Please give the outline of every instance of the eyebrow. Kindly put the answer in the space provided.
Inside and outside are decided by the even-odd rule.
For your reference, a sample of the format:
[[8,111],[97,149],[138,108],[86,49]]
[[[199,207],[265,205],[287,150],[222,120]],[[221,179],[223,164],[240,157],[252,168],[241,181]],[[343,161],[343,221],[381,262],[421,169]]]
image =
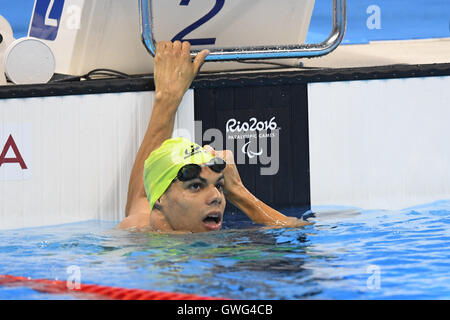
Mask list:
[[[207,182],[208,181],[204,178],[200,176],[196,177],[187,181],[184,182],[190,182],[197,179],[201,181],[202,183],[206,184]],[[215,181],[217,182],[224,179],[224,175],[223,174]]]

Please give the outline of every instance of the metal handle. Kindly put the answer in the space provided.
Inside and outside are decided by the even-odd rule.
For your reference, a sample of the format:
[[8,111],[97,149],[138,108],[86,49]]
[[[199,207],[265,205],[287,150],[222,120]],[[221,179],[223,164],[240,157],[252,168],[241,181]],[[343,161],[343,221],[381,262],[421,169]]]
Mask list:
[[[321,43],[317,44],[283,45],[285,46],[262,46],[229,48],[215,48],[209,49],[210,53],[205,61],[224,61],[247,60],[277,59],[296,58],[312,58],[328,54],[337,48],[342,41],[346,28],[346,0],[333,0],[333,27],[331,33],[327,39]],[[151,55],[155,56],[156,52],[156,42],[154,38],[153,29],[152,0],[139,0],[141,34],[145,46]],[[195,56],[202,50],[192,49],[191,55]]]

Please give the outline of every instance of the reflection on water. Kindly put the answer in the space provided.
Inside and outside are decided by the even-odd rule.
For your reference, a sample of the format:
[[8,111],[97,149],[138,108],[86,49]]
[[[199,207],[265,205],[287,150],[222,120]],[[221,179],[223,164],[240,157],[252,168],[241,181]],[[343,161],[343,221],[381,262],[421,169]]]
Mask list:
[[[196,293],[208,291],[210,295],[238,299],[261,296],[270,299],[280,299],[283,294],[280,284],[287,281],[292,287],[295,283],[299,284],[307,280],[311,272],[303,268],[306,242],[306,237],[297,230],[290,234],[284,229],[263,230],[257,229],[247,229],[243,230],[224,230],[212,233],[173,235],[147,234],[140,237],[131,236],[131,242],[137,240],[136,247],[128,247],[128,252],[122,252],[127,258],[127,267],[132,270],[146,270],[149,279],[160,288]],[[297,298],[308,292],[302,289]],[[145,244],[141,242],[144,237],[148,240]]]

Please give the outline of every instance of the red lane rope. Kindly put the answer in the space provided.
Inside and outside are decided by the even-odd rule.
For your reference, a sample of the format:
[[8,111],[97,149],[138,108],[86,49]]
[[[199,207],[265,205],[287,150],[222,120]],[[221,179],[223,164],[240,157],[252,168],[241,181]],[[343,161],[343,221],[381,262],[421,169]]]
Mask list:
[[125,288],[104,286],[92,284],[80,284],[78,288],[71,289],[68,285],[66,281],[41,279],[33,279],[8,275],[0,275],[0,286],[26,286],[39,292],[57,294],[64,294],[68,293],[75,294],[83,294],[87,296],[91,296],[95,299],[131,300],[223,300],[223,298],[208,297],[190,294],[157,291],[138,289],[129,289]]

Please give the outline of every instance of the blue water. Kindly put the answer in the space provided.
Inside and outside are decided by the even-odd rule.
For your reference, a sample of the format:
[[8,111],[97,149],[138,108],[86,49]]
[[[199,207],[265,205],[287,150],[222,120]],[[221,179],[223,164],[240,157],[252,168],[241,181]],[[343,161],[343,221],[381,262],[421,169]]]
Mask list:
[[[315,224],[303,228],[261,229],[244,218],[227,213],[223,230],[211,233],[179,235],[149,234],[115,230],[116,222],[91,221],[57,226],[5,231],[0,232],[0,274],[62,280],[67,280],[70,275],[67,268],[73,265],[80,267],[81,282],[121,287],[180,292],[236,299],[450,299],[450,201],[439,201],[434,203],[398,211],[367,210],[335,208],[308,219]],[[48,295],[23,287],[0,287],[0,299],[77,299],[71,295]]]
[[[342,44],[361,43],[376,40],[392,40],[415,39],[450,37],[450,1],[446,0],[357,0],[347,0],[348,27],[347,32]],[[16,38],[24,37],[27,33],[30,20],[32,15],[34,0],[0,0],[0,12],[11,24]],[[316,0],[310,28],[307,38],[307,43],[319,42],[325,39],[331,31],[332,15],[332,0]],[[367,13],[367,9],[374,4],[380,8],[380,29],[368,29],[367,22],[373,13]]]

